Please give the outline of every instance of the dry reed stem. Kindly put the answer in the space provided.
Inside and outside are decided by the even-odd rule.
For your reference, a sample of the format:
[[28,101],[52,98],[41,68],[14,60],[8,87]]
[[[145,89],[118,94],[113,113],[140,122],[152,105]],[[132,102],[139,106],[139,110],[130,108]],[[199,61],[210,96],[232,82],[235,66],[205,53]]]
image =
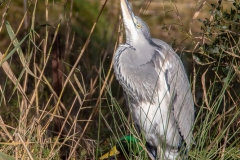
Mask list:
[[[48,26],[46,26],[45,35],[44,43],[43,48],[43,61],[45,65],[47,62],[47,50],[48,44],[47,46],[48,42],[49,35],[48,32]],[[49,19],[48,14],[49,13],[48,8],[48,0],[45,0],[45,7],[46,5],[45,10],[45,15],[46,23],[49,23]]]
[[3,135],[1,136],[5,138],[5,142],[6,141],[8,141],[6,139],[8,139],[4,136],[8,135],[7,136],[10,141],[13,141],[13,139],[12,135],[11,135],[6,127],[6,126],[1,116],[0,117],[0,126],[4,132],[5,135]]
[[[48,159],[50,159],[54,156],[56,152],[60,150],[64,143],[68,141],[71,137],[71,136],[74,137],[74,135],[69,136],[71,132],[72,129],[71,129],[68,131],[66,136],[64,137],[66,137],[62,143],[62,144],[57,143],[59,142],[59,139],[63,131],[64,128],[65,130],[65,126],[69,117],[70,117],[71,110],[72,110],[75,103],[76,103],[77,97],[77,95],[74,99],[69,111],[66,117],[66,119],[64,116],[64,121],[60,130],[57,136],[57,138],[56,138],[51,151],[55,150],[54,151],[54,153],[53,151],[51,155],[50,153]],[[57,149],[55,149],[55,148],[57,144],[59,145]],[[72,124],[71,126],[73,126]]]
[[145,4],[142,5],[139,11],[139,14],[144,14],[148,9],[152,1],[153,0],[146,0]]
[[[78,87],[83,95],[86,95],[87,94],[86,91],[84,80],[82,76],[82,73],[81,76],[83,84],[83,87],[81,84],[79,81],[79,80],[76,75],[75,73],[74,75],[74,79]],[[82,101],[79,100],[80,104],[82,104]]]
[[[53,94],[56,99],[59,99],[59,97],[54,90],[51,85],[48,81],[46,77],[43,75],[43,77],[42,77],[44,81],[50,90],[52,94]],[[65,113],[69,113],[68,112],[65,106],[61,101],[60,103],[60,107]],[[49,111],[49,114],[51,114],[51,116],[60,117],[54,113],[54,112],[56,108],[54,108],[56,107],[52,108],[53,112],[52,115],[50,112],[52,111]],[[36,63],[35,65],[37,69],[40,73],[42,72]],[[71,121],[74,121],[72,117],[69,117],[70,122]],[[50,123],[52,119],[53,118],[50,118]]]
[[33,160],[34,160],[31,154],[26,145],[24,141],[19,133],[17,133],[17,135],[22,143],[24,147],[27,152],[30,159]]
[[197,10],[194,14],[190,23],[189,30],[189,34],[192,35],[193,35],[192,32],[192,25],[194,20],[196,20],[196,19],[199,15],[202,9],[206,2],[206,0],[203,0]]
[[[4,63],[3,61],[2,67],[8,78],[13,82],[15,86],[21,94],[23,97],[20,109],[20,114],[19,123],[18,123],[19,125],[18,132],[22,134],[23,135],[25,135],[26,127],[26,123],[27,123],[25,120],[24,122],[22,118],[20,118],[24,116],[27,105],[28,98],[27,97],[25,93],[23,88],[22,87],[18,82],[17,78],[16,77],[12,71],[7,61],[5,61]],[[16,153],[15,151],[16,155],[15,153],[16,159],[18,156],[18,149],[17,145],[15,149]],[[3,56],[1,52],[0,53],[0,58],[2,61]],[[18,141],[18,137],[15,137],[15,141]],[[15,131],[16,133],[16,130]]]
[[[67,112],[67,114],[64,118],[65,118],[65,120],[59,133],[53,144],[52,148],[50,152],[52,153],[50,155],[49,153],[49,158],[53,157],[56,153],[56,150],[54,150],[57,145],[59,145],[58,141],[66,123],[67,123],[67,120],[69,120],[71,125],[71,127],[69,131],[65,137],[69,137],[69,136],[71,133],[73,125],[75,125],[76,129],[77,129],[78,133],[74,133],[72,136],[75,134],[77,135],[81,131],[81,127],[76,123],[76,118],[73,119],[70,115],[71,109],[70,110],[70,111],[67,111],[63,103],[60,102],[60,106],[62,110],[63,109],[66,114]],[[43,74],[43,79],[45,83],[46,83],[48,87],[56,98],[56,99],[60,99],[59,98],[45,76]],[[78,102],[83,102],[85,98],[85,97],[82,101],[80,96],[77,92],[75,88],[71,82],[70,79],[68,82],[70,83],[74,91],[77,96],[75,97],[80,101]],[[53,108],[52,110],[53,112],[52,114],[50,110],[48,113],[51,117],[54,116],[54,117],[63,118],[54,113],[54,112],[56,109],[57,108]],[[49,126],[51,124],[52,118],[50,118],[47,122],[43,128],[44,128],[45,131]],[[69,138],[68,138],[63,141],[57,149],[58,150],[60,149],[63,144],[69,140]],[[37,69],[40,73],[41,71],[37,65],[36,66]],[[79,113],[80,113],[80,108],[76,116],[77,118]],[[73,106],[75,102],[75,99],[72,105]],[[86,94],[83,95],[86,96],[88,95]],[[83,104],[81,103],[80,103],[81,105]],[[66,130],[65,132],[67,132]]]
[[12,0],[9,0],[7,5],[6,6],[3,14],[2,15],[2,19],[0,29],[0,33],[1,31],[3,26],[7,15],[8,10],[10,6]]
[[[36,84],[35,85],[35,89],[33,90],[33,94],[30,100],[30,104],[27,109],[26,114],[27,115],[29,111],[30,107],[33,103],[35,100],[38,90],[41,80],[44,75],[45,67],[46,69],[46,64],[44,64],[43,69],[41,71],[40,75]],[[58,24],[58,26],[54,34],[53,42],[52,42],[51,46],[53,46],[54,41],[55,43],[56,36],[58,32],[58,30],[60,26],[60,24]],[[48,55],[49,55],[50,55],[52,47],[51,49],[50,47],[49,51]],[[46,56],[48,57],[47,58],[47,60],[46,58],[47,62],[50,56]],[[24,118],[26,119],[27,117],[25,116]],[[55,111],[54,115],[56,113]]]
[[[75,69],[83,54],[86,48],[87,47],[90,40],[92,34],[94,30],[100,16],[108,0],[105,0],[105,3],[103,4],[101,9],[96,20],[93,25],[90,32],[88,37],[80,53],[80,54],[77,59],[74,65],[69,74],[69,75],[66,80],[63,86],[63,90],[64,89],[66,85],[70,78],[70,77],[73,73]],[[88,122],[87,125],[86,124],[81,134],[76,143],[77,144],[78,144],[86,130],[88,125]],[[77,145],[76,145],[72,148],[74,149],[70,152],[69,157],[68,159],[70,160],[71,155],[72,156],[74,150],[75,152]],[[89,117],[89,121],[91,119],[94,112],[93,111]]]
[[63,60],[66,61],[69,56],[70,51],[71,47],[69,45],[69,41],[71,29],[70,25],[71,25],[72,16],[73,6],[73,0],[71,0],[70,5],[69,17],[68,18],[66,26],[67,24],[67,31],[66,36],[65,47],[64,56]]
[[[103,80],[103,85],[100,87],[102,87],[100,91],[100,93],[98,99],[94,108],[93,115],[93,117],[95,117],[99,110],[99,103],[101,102],[101,98],[103,94],[103,92],[104,92],[107,85],[108,82],[109,84],[108,80],[111,74],[113,77],[113,72],[112,74],[111,70],[112,72],[113,62],[112,60],[108,71],[104,81]],[[117,46],[119,43],[120,42],[116,41],[114,49],[114,53],[115,53]],[[99,69],[98,73],[101,73],[102,67],[101,65],[99,68]],[[105,53],[104,59],[103,57],[103,62],[102,62],[103,64],[105,60],[107,55]],[[98,78],[99,80],[99,76],[97,76],[95,80],[95,82]],[[120,23],[118,28],[120,29]],[[122,38],[122,36],[118,36],[120,35],[117,36]],[[120,34],[120,31],[117,33]],[[101,74],[97,74],[99,75]]]
[[208,70],[207,68],[206,70],[203,74],[201,78],[203,92],[204,94],[203,93],[204,97],[204,101],[208,110],[211,111],[212,111],[211,107],[210,107],[208,98],[207,93],[206,85],[205,80],[205,76]]
[[[16,87],[18,91],[22,94],[25,100],[28,101],[27,97],[21,85],[22,84],[19,84],[17,79],[15,75],[12,71],[10,67],[10,66],[6,60],[2,65],[2,67],[7,76],[13,83]],[[2,53],[0,51],[0,59],[1,61],[3,57],[4,57]]]
[[3,100],[3,104],[6,105],[6,100],[1,84],[0,87],[0,92]]

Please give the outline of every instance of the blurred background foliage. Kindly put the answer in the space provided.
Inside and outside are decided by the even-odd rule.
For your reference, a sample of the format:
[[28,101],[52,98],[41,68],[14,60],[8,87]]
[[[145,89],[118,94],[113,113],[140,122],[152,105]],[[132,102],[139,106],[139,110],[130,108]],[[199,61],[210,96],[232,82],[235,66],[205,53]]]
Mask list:
[[[240,37],[239,39],[240,31],[240,5],[238,1],[232,1],[230,8],[224,10],[224,5],[222,1],[217,1],[219,2],[210,4],[209,9],[210,16],[203,19],[198,20],[201,24],[201,31],[198,33],[202,36],[201,41],[202,39],[201,45],[199,45],[199,52],[195,52],[193,55],[195,62],[202,68],[199,68],[199,78],[208,67],[208,71],[206,75],[208,81],[205,83],[209,86],[211,86],[211,81],[214,81],[214,76],[219,77],[215,81],[217,82],[215,90],[212,94],[213,98],[217,96],[222,88],[222,84],[226,81],[227,77],[230,72],[235,72],[228,88],[231,93],[233,99],[237,99],[237,103],[239,103],[239,95],[240,91],[239,78],[239,72],[240,44]],[[232,105],[231,103],[228,105]]]

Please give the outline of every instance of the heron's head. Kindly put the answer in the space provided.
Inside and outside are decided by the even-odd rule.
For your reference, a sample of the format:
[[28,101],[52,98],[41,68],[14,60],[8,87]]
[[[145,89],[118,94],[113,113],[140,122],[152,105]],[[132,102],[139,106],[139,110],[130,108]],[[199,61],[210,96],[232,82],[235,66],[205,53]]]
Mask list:
[[149,40],[151,39],[150,34],[150,32],[148,27],[144,21],[140,18],[134,15],[134,14],[127,0],[121,0],[121,7],[123,18],[124,25],[126,34],[126,39],[129,44],[133,43],[133,42],[141,40],[142,42],[145,38],[145,40]]

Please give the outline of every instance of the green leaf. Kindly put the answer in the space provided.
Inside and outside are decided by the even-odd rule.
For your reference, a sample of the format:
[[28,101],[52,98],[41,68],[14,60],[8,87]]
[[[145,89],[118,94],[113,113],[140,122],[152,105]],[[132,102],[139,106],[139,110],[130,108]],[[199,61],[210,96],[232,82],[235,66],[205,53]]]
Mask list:
[[28,33],[23,39],[22,39],[20,43],[19,42],[9,22],[6,22],[6,25],[7,31],[12,42],[15,47],[7,56],[5,60],[2,62],[1,63],[1,64],[6,60],[16,51],[17,51],[22,64],[28,73],[34,77],[37,78],[31,70],[29,69],[28,64],[28,63],[25,58],[22,50],[20,46],[21,46],[21,45],[29,35]]
[[18,48],[25,40],[28,36],[27,34],[20,42],[19,44],[18,42],[18,45],[14,47],[14,48],[11,52],[6,55],[3,56],[6,57],[2,59],[0,63],[0,66],[13,55],[13,54]]
[[0,160],[15,160],[15,158],[6,154],[2,152],[0,152]]

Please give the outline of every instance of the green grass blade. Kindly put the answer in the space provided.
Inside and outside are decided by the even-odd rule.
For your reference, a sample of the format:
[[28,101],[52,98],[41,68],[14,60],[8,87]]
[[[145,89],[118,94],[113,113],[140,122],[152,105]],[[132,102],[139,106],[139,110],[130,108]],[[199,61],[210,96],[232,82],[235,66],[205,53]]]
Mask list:
[[15,160],[15,158],[6,154],[2,152],[0,152],[0,160]]
[[[28,63],[25,58],[22,50],[20,46],[29,35],[29,34],[26,35],[20,43],[19,43],[18,39],[17,39],[15,34],[9,22],[6,22],[6,25],[7,31],[11,40],[12,41],[14,46],[15,46],[15,52],[16,50],[18,54],[21,62],[24,67],[25,70],[31,75],[36,78],[37,78],[31,70],[29,69],[28,64]],[[14,53],[10,54],[11,55]]]

